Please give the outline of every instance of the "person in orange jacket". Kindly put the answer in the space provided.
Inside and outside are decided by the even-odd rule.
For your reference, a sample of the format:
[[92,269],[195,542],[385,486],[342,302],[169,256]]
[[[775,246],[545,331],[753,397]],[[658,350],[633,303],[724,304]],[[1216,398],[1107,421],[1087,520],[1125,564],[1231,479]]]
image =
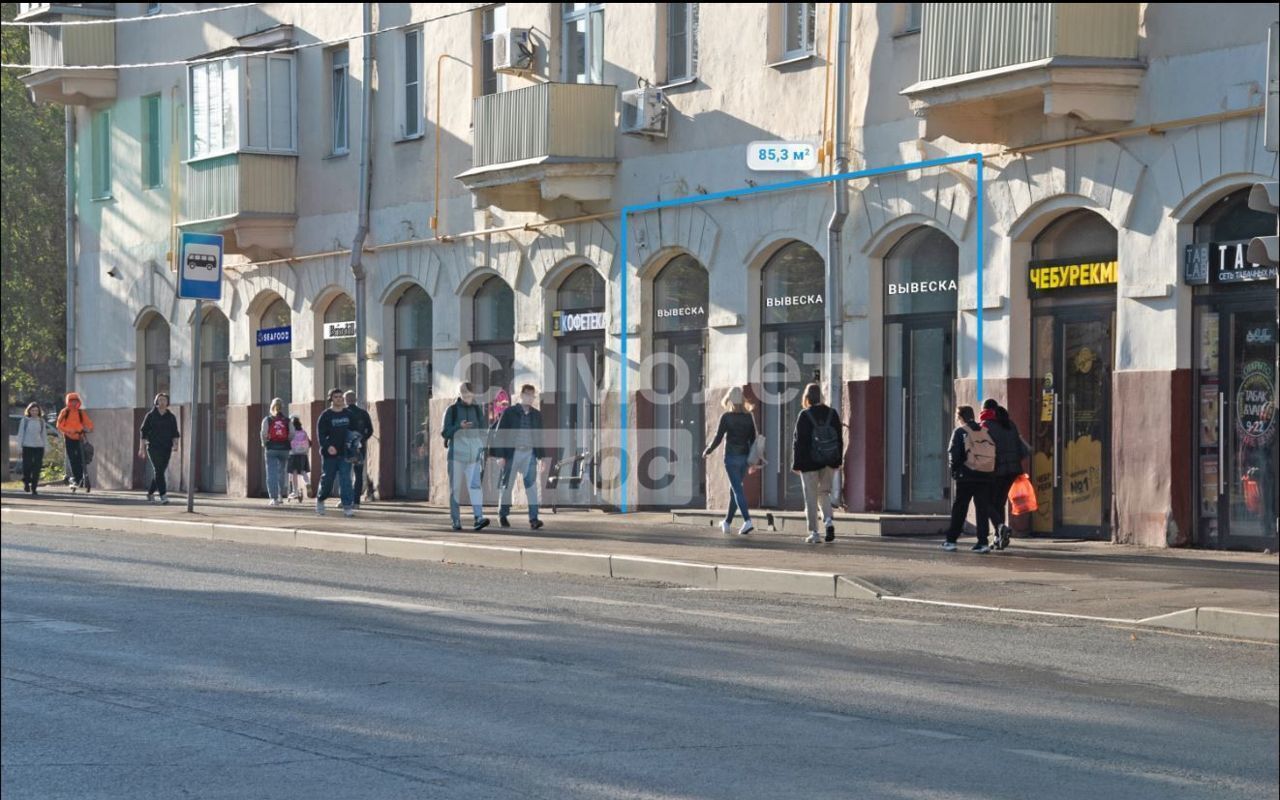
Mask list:
[[56,427],[64,435],[67,457],[72,470],[72,480],[70,485],[73,492],[83,485],[87,494],[90,487],[85,480],[85,467],[83,455],[83,445],[88,435],[93,429],[93,423],[88,414],[83,410],[80,396],[74,392],[66,394],[66,405],[57,417]]

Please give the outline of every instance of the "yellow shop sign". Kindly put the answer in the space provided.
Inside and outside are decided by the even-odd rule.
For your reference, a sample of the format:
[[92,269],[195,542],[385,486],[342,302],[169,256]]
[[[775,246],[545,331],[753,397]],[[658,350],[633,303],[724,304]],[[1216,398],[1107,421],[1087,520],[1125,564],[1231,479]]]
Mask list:
[[1043,291],[1068,288],[1077,288],[1113,285],[1117,283],[1118,264],[1117,260],[1075,263],[1032,264],[1029,269],[1029,277],[1031,285],[1036,291]]

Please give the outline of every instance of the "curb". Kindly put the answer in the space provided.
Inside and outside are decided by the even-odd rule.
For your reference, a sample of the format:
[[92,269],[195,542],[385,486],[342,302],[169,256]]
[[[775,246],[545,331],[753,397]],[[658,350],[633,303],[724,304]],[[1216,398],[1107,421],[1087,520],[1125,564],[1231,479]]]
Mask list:
[[628,555],[598,554],[311,530],[201,522],[175,521],[10,508],[0,506],[0,522],[30,524],[192,538],[457,564],[478,567],[655,582],[693,588],[823,597],[841,600],[884,601],[1106,623],[1165,630],[1175,630],[1272,643],[1280,641],[1280,615],[1201,606],[1144,619],[1108,618],[958,603],[896,596],[861,578],[833,573],[720,565]]

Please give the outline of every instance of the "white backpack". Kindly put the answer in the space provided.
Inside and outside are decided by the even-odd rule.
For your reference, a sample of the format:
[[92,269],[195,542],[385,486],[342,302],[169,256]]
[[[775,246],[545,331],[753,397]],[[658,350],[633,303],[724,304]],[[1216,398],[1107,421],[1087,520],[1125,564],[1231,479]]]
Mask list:
[[996,445],[989,432],[984,427],[976,431],[966,426],[965,467],[971,471],[982,473],[994,473],[996,466]]

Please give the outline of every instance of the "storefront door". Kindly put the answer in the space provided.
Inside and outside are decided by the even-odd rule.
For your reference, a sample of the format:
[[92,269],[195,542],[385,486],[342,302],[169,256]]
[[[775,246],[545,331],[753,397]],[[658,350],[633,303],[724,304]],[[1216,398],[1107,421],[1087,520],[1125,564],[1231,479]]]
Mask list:
[[1277,539],[1277,466],[1280,462],[1280,439],[1277,435],[1275,366],[1277,335],[1274,299],[1262,300],[1256,295],[1251,298],[1223,299],[1198,304],[1196,311],[1197,372],[1198,518],[1197,543],[1204,546],[1254,549],[1275,548]]
[[201,491],[223,493],[227,491],[227,412],[229,401],[229,372],[227,363],[205,364],[202,369],[201,384],[200,424],[199,428],[201,459],[198,486]]
[[428,353],[401,353],[397,358],[398,385],[397,390],[397,430],[401,432],[401,442],[398,448],[398,494],[414,499],[422,499],[428,496],[430,481],[430,446],[433,426],[430,417],[430,406],[432,379],[432,365]]
[[1114,345],[1114,313],[1110,307],[1080,307],[1034,317],[1033,352],[1035,356],[1034,373],[1040,387],[1034,410],[1036,421],[1032,477],[1037,489],[1039,509],[1033,516],[1032,532],[1087,538],[1108,538],[1110,514],[1111,387]]
[[886,326],[887,365],[886,444],[887,456],[886,509],[913,513],[943,513],[949,508],[950,478],[947,451],[954,413],[953,398],[954,361],[954,318],[950,314],[914,318]]
[[787,509],[803,509],[803,495],[800,478],[792,470],[794,427],[802,408],[803,390],[808,383],[819,381],[823,337],[821,324],[798,324],[765,331],[763,341],[765,352],[782,356],[782,363],[764,371],[765,396],[764,417],[767,463],[764,469],[764,504],[768,507]]
[[[676,459],[673,481],[665,485],[667,491],[657,493],[652,502],[662,507],[705,507],[706,490],[704,461],[700,455],[705,446],[704,389],[704,369],[705,347],[702,335],[686,335],[658,339],[655,350],[664,356],[655,368],[654,387],[656,399],[654,445],[667,451]],[[687,378],[686,386],[679,385]]]

